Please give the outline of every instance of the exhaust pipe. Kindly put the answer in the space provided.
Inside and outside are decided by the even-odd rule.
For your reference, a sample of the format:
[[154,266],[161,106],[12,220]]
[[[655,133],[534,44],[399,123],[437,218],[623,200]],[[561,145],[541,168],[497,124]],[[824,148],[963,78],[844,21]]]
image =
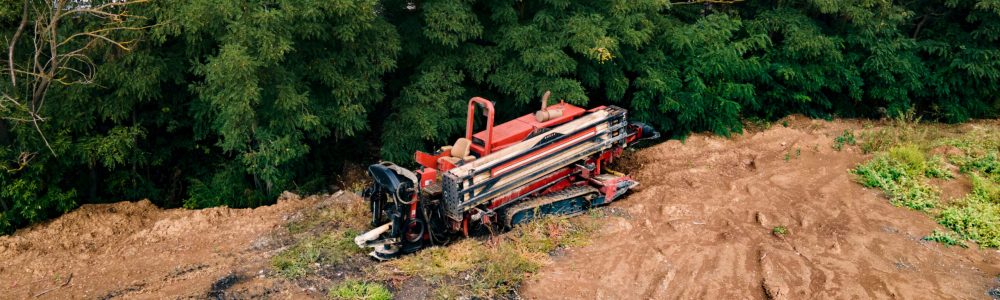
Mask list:
[[541,109],[535,113],[535,117],[537,122],[544,122],[556,118],[563,116],[563,111],[560,109],[547,110],[547,104],[549,99],[551,95],[551,91],[547,91],[543,94],[541,105]]
[[391,229],[391,222],[385,224],[371,230],[363,234],[359,235],[354,238],[354,242],[360,247],[363,248],[376,246],[370,242],[374,241],[379,238],[380,235]]

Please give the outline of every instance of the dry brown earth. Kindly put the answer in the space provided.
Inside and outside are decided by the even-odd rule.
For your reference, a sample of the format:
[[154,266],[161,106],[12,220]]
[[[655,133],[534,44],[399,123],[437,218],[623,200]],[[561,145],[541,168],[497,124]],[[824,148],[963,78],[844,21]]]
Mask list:
[[283,225],[298,212],[312,207],[322,201],[333,201],[350,196],[300,198],[287,193],[275,205],[249,209],[212,208],[203,210],[161,209],[146,201],[85,205],[53,221],[22,230],[11,236],[0,237],[0,287],[2,299],[90,299],[131,298],[155,299],[172,298],[205,298],[215,296],[275,296],[279,298],[309,296],[309,291],[304,291],[274,278],[268,267],[269,258],[283,247]]
[[[876,190],[866,189],[854,182],[848,170],[867,158],[854,146],[837,152],[831,146],[844,129],[861,130],[861,124],[849,121],[830,122],[791,117],[789,129],[779,125],[768,130],[727,139],[698,133],[683,141],[670,141],[635,153],[641,168],[634,174],[644,187],[616,205],[626,209],[633,218],[607,225],[590,246],[574,249],[532,278],[522,289],[522,295],[532,299],[856,299],[889,298],[912,299],[990,298],[987,291],[1000,285],[1000,255],[996,250],[952,247],[920,240],[934,229],[943,229],[925,214],[893,206]],[[963,187],[960,180],[944,189],[948,195]],[[789,234],[777,235],[771,231],[778,226],[785,226]]]

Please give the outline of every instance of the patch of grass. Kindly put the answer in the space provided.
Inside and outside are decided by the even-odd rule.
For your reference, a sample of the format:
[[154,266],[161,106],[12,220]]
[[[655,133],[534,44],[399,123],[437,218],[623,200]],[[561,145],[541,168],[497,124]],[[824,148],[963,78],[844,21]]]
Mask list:
[[854,132],[850,130],[844,130],[842,134],[834,139],[834,144],[831,146],[836,150],[840,152],[845,145],[849,145],[851,146],[856,145],[856,142]]
[[944,244],[948,246],[959,246],[965,248],[968,246],[960,240],[962,240],[962,238],[955,234],[951,232],[945,232],[934,230],[931,234],[922,238],[923,240],[936,242]]
[[364,252],[354,244],[353,239],[359,232],[347,230],[317,237],[306,238],[271,258],[272,266],[283,276],[287,278],[296,278],[313,273],[316,264],[337,264],[342,262],[351,255]]
[[292,234],[299,234],[313,231],[318,227],[327,228],[345,228],[353,230],[364,230],[368,225],[368,210],[367,203],[360,201],[339,201],[330,203],[325,207],[319,207],[313,210],[307,210],[301,215],[286,224],[286,229]]
[[486,240],[465,239],[445,247],[432,247],[404,257],[377,265],[373,271],[375,278],[387,278],[399,275],[420,277],[437,286],[436,292],[440,297],[449,298],[461,297],[494,298],[505,297],[518,287],[528,274],[536,272],[548,261],[550,253],[560,248],[584,246],[590,241],[589,237],[598,227],[597,216],[593,214],[587,214],[574,218],[548,217],[517,226],[509,232]]
[[976,174],[971,174],[973,186],[972,192],[964,198],[943,210],[937,218],[939,223],[956,231],[964,238],[977,241],[981,246],[990,247],[1000,247],[1000,192],[1000,182],[982,177]]
[[[856,167],[852,172],[858,176],[857,180],[863,185],[870,188],[881,188],[891,203],[897,206],[905,206],[916,210],[925,211],[936,206],[939,193],[936,188],[927,183],[923,178],[924,174],[924,169],[914,166],[912,162],[907,162],[889,154],[883,153],[876,156],[871,160]],[[897,153],[908,153],[904,150]],[[919,164],[925,166],[926,162]]]
[[[991,125],[973,125],[974,130],[957,135],[947,136],[937,132],[910,126],[882,140],[887,142],[878,142],[880,146],[871,149],[881,149],[871,160],[856,167],[852,172],[857,175],[857,179],[863,186],[881,188],[893,204],[928,212],[942,225],[954,231],[954,235],[950,233],[933,233],[924,239],[950,244],[964,240],[973,240],[983,247],[1000,248],[1000,130]],[[931,178],[951,179],[952,175],[944,166],[950,164],[957,166],[961,174],[968,176],[972,184],[971,192],[961,199],[942,204],[938,190],[928,183]],[[941,149],[941,146],[957,148],[962,151],[949,151],[947,157],[929,156],[927,149]],[[891,132],[896,128],[887,128],[879,132]]]
[[444,285],[439,287],[434,290],[434,298],[439,299],[457,299],[461,297],[461,294],[458,288],[454,285]]
[[392,299],[392,293],[383,285],[376,283],[365,282],[357,280],[350,279],[342,282],[331,288],[328,294],[329,299],[348,300],[388,300]]
[[781,236],[785,235],[789,233],[788,229],[784,226],[776,226],[772,228],[772,234],[773,234],[777,236]]
[[895,146],[907,144],[921,144],[929,141],[931,136],[938,133],[933,127],[920,124],[921,119],[911,112],[909,112],[889,120],[889,125],[878,129],[874,129],[869,126],[861,133],[860,138],[857,142],[864,153],[872,153],[886,150]]
[[892,145],[896,143],[894,135],[888,130],[883,128],[884,129],[872,130],[867,130],[861,133],[861,140],[860,147],[863,153],[867,154],[885,150],[889,148]]
[[963,155],[949,157],[950,161],[958,166],[960,171],[968,176],[972,184],[972,191],[963,198],[941,211],[937,218],[939,223],[953,230],[966,239],[976,240],[981,246],[996,248],[1000,246],[1000,132],[994,128],[981,128],[959,138],[946,140],[944,144],[956,147],[962,150]]

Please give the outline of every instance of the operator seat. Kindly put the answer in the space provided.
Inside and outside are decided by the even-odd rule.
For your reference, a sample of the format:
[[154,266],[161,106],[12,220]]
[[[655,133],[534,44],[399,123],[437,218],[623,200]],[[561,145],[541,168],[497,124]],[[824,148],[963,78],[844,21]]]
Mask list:
[[470,151],[471,141],[465,138],[460,138],[455,142],[454,146],[445,146],[440,149],[443,151],[448,152],[449,156],[440,157],[437,162],[440,164],[446,161],[456,166],[464,162],[474,161],[475,157],[470,155]]

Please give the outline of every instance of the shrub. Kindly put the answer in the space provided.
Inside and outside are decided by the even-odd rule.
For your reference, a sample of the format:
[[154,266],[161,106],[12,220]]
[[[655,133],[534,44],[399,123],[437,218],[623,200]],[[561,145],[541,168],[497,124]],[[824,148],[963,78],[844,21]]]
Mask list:
[[922,238],[922,240],[929,241],[938,242],[944,244],[948,246],[960,246],[966,248],[967,246],[961,240],[962,238],[951,232],[945,232],[934,230],[931,234]]
[[970,177],[973,184],[973,189],[969,195],[942,211],[938,218],[939,223],[954,230],[964,238],[977,241],[981,246],[992,247],[1000,247],[1000,195],[997,181],[990,180],[973,173]]
[[855,137],[853,131],[844,130],[842,134],[834,139],[834,143],[832,147],[838,151],[842,150],[844,145],[855,145],[856,143]]
[[903,206],[922,211],[935,207],[939,193],[934,187],[924,182],[923,177],[927,168],[922,155],[914,155],[910,149],[894,149],[893,154],[879,154],[871,160],[856,167],[852,172],[858,176],[857,178],[864,186],[874,188],[881,188],[889,199],[892,204],[899,206]]
[[772,234],[776,235],[777,236],[782,236],[788,234],[788,229],[784,226],[776,226],[772,228]]

